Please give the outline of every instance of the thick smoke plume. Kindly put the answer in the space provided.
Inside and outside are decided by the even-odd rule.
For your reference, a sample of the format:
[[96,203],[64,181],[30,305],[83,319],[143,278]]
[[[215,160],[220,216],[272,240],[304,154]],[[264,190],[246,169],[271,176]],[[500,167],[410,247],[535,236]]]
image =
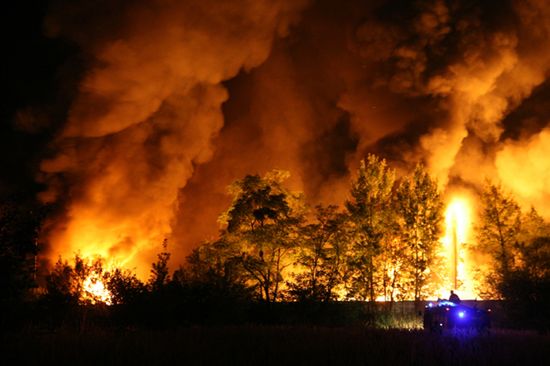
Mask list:
[[134,264],[150,260],[165,236],[170,238],[177,261],[202,240],[216,234],[216,218],[227,206],[226,185],[246,174],[282,169],[291,171],[291,187],[305,191],[311,202],[341,203],[347,193],[350,174],[368,151],[381,154],[403,173],[419,162],[424,162],[449,194],[456,190],[475,189],[487,178],[500,181],[527,206],[533,205],[549,218],[550,208],[540,205],[549,196],[550,164],[546,157],[550,108],[542,108],[550,93],[550,7],[545,0],[474,1],[444,0],[394,1],[185,1],[158,1],[135,2],[103,1],[82,4],[70,2],[54,7],[46,23],[51,34],[68,38],[82,49],[87,68],[61,133],[52,145],[57,154],[42,163],[42,178],[49,186],[42,199],[63,202],[64,213],[53,218],[47,232],[54,252],[65,253],[78,250],[110,256]]
[[179,188],[184,186],[193,173],[194,165],[206,162],[212,155],[212,141],[223,125],[221,106],[229,95],[221,82],[235,76],[241,69],[250,70],[266,60],[275,37],[286,35],[304,5],[305,1],[127,1],[62,2],[55,5],[46,21],[47,30],[54,36],[66,37],[80,47],[89,64],[69,111],[66,124],[53,144],[57,154],[41,163],[42,179],[48,183],[50,189],[41,195],[44,201],[63,200],[65,209],[62,216],[54,217],[48,232],[52,250],[56,254],[102,255],[121,264],[147,268],[165,237],[170,235]]
[[[523,204],[539,206],[545,192],[548,167],[540,151],[544,145],[545,133],[542,129],[550,119],[550,110],[540,107],[550,90],[547,80],[550,64],[549,43],[550,7],[543,1],[453,1],[427,0],[411,2],[406,1],[348,2],[317,1],[304,12],[301,22],[288,38],[278,42],[270,58],[248,75],[241,75],[228,84],[230,96],[225,108],[226,126],[222,131],[212,160],[199,168],[183,191],[176,234],[188,245],[198,242],[208,234],[214,235],[212,228],[215,216],[228,204],[223,187],[246,173],[261,172],[273,168],[290,169],[294,178],[293,184],[304,189],[313,202],[341,203],[346,194],[350,174],[368,151],[387,157],[402,173],[418,162],[426,163],[447,193],[479,188],[485,179],[499,180],[521,198]],[[548,216],[550,211],[544,207],[536,207]],[[519,173],[525,179],[514,179]],[[189,233],[188,227],[198,228]]]

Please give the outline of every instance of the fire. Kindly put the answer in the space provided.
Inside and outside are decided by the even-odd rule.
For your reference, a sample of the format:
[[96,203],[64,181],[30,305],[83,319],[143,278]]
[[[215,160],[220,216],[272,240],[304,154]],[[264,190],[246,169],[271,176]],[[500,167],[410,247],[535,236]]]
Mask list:
[[141,279],[147,278],[149,264],[153,262],[157,251],[164,238],[169,234],[169,229],[162,226],[150,219],[146,225],[143,218],[132,219],[132,217],[112,216],[93,209],[77,205],[73,210],[70,218],[63,230],[52,234],[49,239],[54,250],[49,254],[52,260],[60,256],[66,259],[77,252],[83,258],[91,259],[98,257],[102,258],[106,267],[111,268],[119,268],[134,269]]
[[448,269],[448,280],[444,288],[439,291],[443,298],[448,296],[450,289],[455,289],[463,298],[473,299],[477,297],[475,293],[473,283],[474,283],[469,264],[467,251],[465,246],[471,239],[472,223],[471,219],[472,215],[471,204],[470,200],[464,196],[455,196],[450,201],[445,213],[445,235],[441,240],[443,245],[442,249],[442,253],[446,261],[446,266]]
[[112,305],[112,294],[107,288],[103,280],[99,274],[93,271],[83,282],[80,300],[84,302],[94,304],[103,303],[107,305]]

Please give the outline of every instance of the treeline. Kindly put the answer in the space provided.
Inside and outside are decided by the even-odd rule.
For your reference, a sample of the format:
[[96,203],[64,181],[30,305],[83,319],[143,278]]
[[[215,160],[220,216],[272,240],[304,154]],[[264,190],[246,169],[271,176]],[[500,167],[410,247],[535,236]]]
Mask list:
[[440,265],[437,250],[443,216],[443,203],[436,183],[422,166],[417,166],[413,174],[398,181],[395,173],[386,162],[371,154],[360,165],[355,179],[351,183],[349,198],[343,210],[335,206],[318,206],[309,210],[301,194],[288,191],[282,183],[288,174],[281,172],[273,172],[263,177],[251,175],[235,182],[231,187],[233,201],[228,210],[221,215],[220,222],[223,228],[217,241],[204,244],[195,250],[189,259],[189,268],[196,273],[203,273],[249,285],[257,297],[267,302],[275,302],[280,300],[328,302],[337,299],[351,299],[373,301],[380,298],[390,301],[408,299],[418,300],[431,294],[444,279],[438,277]]
[[[283,184],[289,173],[274,171],[263,176],[248,175],[230,185],[231,205],[219,218],[221,230],[217,240],[204,243],[195,249],[179,269],[171,274],[168,268],[169,254],[166,241],[156,263],[152,264],[150,280],[143,282],[132,273],[121,269],[106,270],[100,258],[92,260],[77,257],[71,263],[60,260],[46,276],[46,288],[38,292],[41,303],[74,306],[106,302],[133,309],[146,309],[143,304],[159,303],[165,308],[193,309],[195,314],[214,314],[214,307],[223,307],[226,315],[232,308],[237,318],[244,304],[289,302],[307,304],[328,304],[338,300],[385,301],[420,300],[437,295],[436,291],[449,282],[440,249],[443,226],[443,201],[436,182],[420,164],[410,175],[399,178],[383,159],[370,154],[360,165],[350,186],[349,197],[342,207],[326,206],[308,207],[302,194],[289,191]],[[479,213],[475,224],[476,240],[466,244],[478,264],[478,278],[483,278],[479,290],[481,295],[508,300],[510,311],[523,321],[546,322],[550,319],[550,227],[534,209],[524,214],[513,198],[497,185],[487,182],[479,196]],[[34,237],[22,234],[11,236],[8,228],[14,225],[2,217],[2,260],[10,265],[4,281],[10,282],[14,298],[32,289],[29,261],[36,248],[14,256],[15,238]],[[15,221],[25,222],[25,215],[20,214]],[[33,243],[32,239],[24,239],[27,246]]]

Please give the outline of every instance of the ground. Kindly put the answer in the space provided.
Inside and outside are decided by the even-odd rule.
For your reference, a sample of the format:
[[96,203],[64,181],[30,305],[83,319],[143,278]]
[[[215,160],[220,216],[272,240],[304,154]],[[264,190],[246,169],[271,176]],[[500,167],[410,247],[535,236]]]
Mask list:
[[5,365],[17,364],[132,365],[148,364],[153,365],[169,364],[202,365],[443,365],[548,365],[550,358],[550,336],[529,332],[517,332],[493,330],[491,334],[434,334],[418,330],[372,330],[359,327],[301,327],[251,326],[193,327],[159,331],[131,329],[117,330],[59,330],[54,332],[22,331],[2,334],[1,345]]

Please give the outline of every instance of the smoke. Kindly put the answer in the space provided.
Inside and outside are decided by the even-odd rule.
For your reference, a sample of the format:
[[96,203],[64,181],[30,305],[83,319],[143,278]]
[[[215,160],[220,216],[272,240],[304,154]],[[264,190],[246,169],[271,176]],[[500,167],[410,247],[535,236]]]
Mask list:
[[[86,68],[62,129],[52,145],[53,156],[42,163],[40,179],[48,185],[42,200],[59,202],[63,210],[46,229],[53,252],[66,254],[79,250],[86,254],[101,254],[135,266],[152,259],[164,237],[169,237],[177,262],[202,240],[216,235],[216,218],[230,203],[225,186],[244,175],[282,169],[291,171],[290,188],[304,191],[312,203],[340,203],[346,198],[350,174],[368,151],[383,155],[403,174],[418,162],[424,162],[447,192],[480,185],[485,178],[498,179],[521,198],[523,205],[539,204],[547,195],[547,165],[533,157],[544,154],[549,116],[541,116],[545,109],[540,107],[550,93],[547,79],[550,66],[550,7],[544,0],[475,2],[454,0],[382,1],[240,1],[137,1],[56,2],[46,22],[49,34],[71,40],[81,49]],[[540,208],[549,217],[550,209]]]
[[524,207],[536,206],[542,215],[550,218],[550,207],[544,205],[540,205],[541,202],[547,202],[550,197],[550,163],[547,158],[550,153],[550,129],[547,128],[525,141],[518,142],[508,141],[497,154],[496,159],[496,165],[498,169],[500,179],[508,189],[514,192],[515,196]]
[[[501,175],[494,166],[494,156],[500,145],[505,128],[502,121],[512,112],[519,109],[535,88],[545,82],[550,67],[549,56],[546,50],[548,46],[549,5],[541,1],[486,2],[477,5],[470,2],[432,0],[415,2],[410,11],[415,15],[400,23],[391,18],[381,25],[383,15],[358,33],[363,37],[358,48],[375,50],[359,53],[369,62],[378,63],[375,74],[379,76],[377,81],[381,88],[409,98],[408,102],[416,104],[420,112],[427,101],[431,112],[424,126],[411,121],[419,135],[415,143],[402,156],[408,161],[424,161],[444,188],[453,179],[477,185],[485,178],[498,179]],[[361,110],[356,104],[347,109],[354,115]],[[385,37],[379,37],[380,29],[389,29]],[[370,119],[359,116],[360,124],[365,125]],[[391,98],[394,108],[403,109],[395,104],[396,98]],[[403,134],[411,135],[410,127]],[[368,134],[361,133],[363,141]],[[361,98],[363,102],[372,98]]]
[[[542,1],[497,1],[479,2],[426,0],[413,2],[349,2],[340,5],[330,1],[317,1],[303,13],[301,22],[288,38],[279,41],[269,59],[249,74],[240,76],[226,84],[231,94],[223,112],[227,123],[217,141],[216,152],[212,160],[198,168],[190,182],[184,189],[176,227],[179,239],[188,247],[215,233],[212,229],[215,217],[230,203],[223,189],[232,181],[247,173],[262,173],[272,168],[289,169],[293,176],[293,185],[304,190],[312,202],[341,203],[346,195],[350,174],[368,151],[387,157],[402,173],[418,162],[424,162],[438,179],[441,188],[449,192],[480,186],[486,178],[505,180],[499,151],[508,144],[507,139],[522,140],[537,132],[529,122],[541,109],[531,108],[533,89],[544,88],[548,70],[548,6]],[[536,123],[539,129],[545,125],[545,121]]]
[[265,61],[269,54],[274,38],[286,35],[291,24],[296,20],[306,1],[177,1],[127,1],[61,2],[55,3],[45,24],[50,35],[67,38],[76,44],[87,58],[88,65],[68,113],[66,123],[53,143],[54,156],[43,161],[41,178],[50,188],[40,196],[45,201],[62,201],[63,213],[52,219],[47,231],[53,254],[103,255],[117,264],[147,268],[165,237],[170,235],[179,190],[193,174],[194,166],[208,160],[212,154],[212,141],[223,125],[221,106],[229,95],[221,82],[234,77],[241,69],[250,70]]
[[[539,33],[549,22],[547,5],[542,2],[522,2],[518,1],[503,5],[505,13],[496,11],[492,22],[483,18],[481,13],[456,21],[455,29],[459,36],[458,49],[460,57],[446,65],[443,70],[430,77],[427,83],[428,90],[435,95],[444,97],[449,109],[449,125],[444,130],[437,128],[421,139],[422,147],[429,153],[427,160],[430,166],[441,182],[446,183],[451,169],[455,168],[456,176],[473,183],[479,183],[480,178],[499,178],[491,174],[493,170],[488,162],[488,145],[497,150],[504,130],[503,119],[512,111],[517,109],[534,88],[544,82],[550,65],[547,53],[543,49],[550,45],[547,38],[542,39]],[[476,172],[477,178],[467,171]],[[539,30],[534,24],[541,25]]]

